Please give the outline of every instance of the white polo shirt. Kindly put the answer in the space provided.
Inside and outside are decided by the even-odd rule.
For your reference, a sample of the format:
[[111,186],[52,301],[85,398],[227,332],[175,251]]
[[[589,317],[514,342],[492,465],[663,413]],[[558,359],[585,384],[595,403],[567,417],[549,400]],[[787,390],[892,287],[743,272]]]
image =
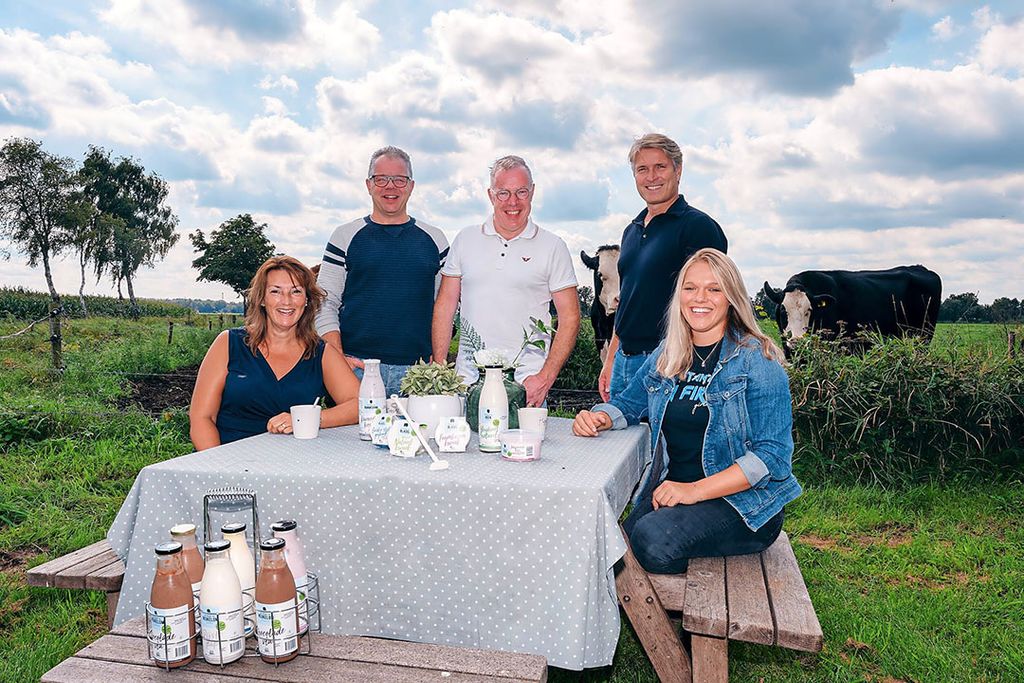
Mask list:
[[[477,334],[483,348],[506,350],[510,361],[522,345],[524,328],[529,328],[531,316],[549,325],[551,321],[549,306],[553,292],[578,285],[569,251],[563,239],[536,225],[531,219],[525,229],[513,239],[506,240],[495,231],[492,215],[483,224],[467,227],[458,233],[451,245],[447,260],[441,271],[443,275],[461,278],[460,345],[456,368],[470,385],[477,380],[479,373],[473,361],[473,341]],[[551,342],[550,335],[534,334],[533,339],[545,339],[545,351],[529,345],[521,354],[515,376],[517,382],[537,373],[544,364]]]

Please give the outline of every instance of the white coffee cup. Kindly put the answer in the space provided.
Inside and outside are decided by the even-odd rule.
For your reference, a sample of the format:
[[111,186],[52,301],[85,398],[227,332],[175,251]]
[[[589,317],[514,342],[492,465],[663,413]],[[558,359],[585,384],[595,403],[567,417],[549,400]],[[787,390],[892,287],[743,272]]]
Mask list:
[[297,405],[290,408],[292,420],[293,435],[299,439],[312,439],[317,438],[320,426],[321,408],[319,405]]
[[548,409],[537,407],[526,407],[518,409],[519,429],[526,431],[540,433],[542,440],[545,436],[546,425],[548,414]]

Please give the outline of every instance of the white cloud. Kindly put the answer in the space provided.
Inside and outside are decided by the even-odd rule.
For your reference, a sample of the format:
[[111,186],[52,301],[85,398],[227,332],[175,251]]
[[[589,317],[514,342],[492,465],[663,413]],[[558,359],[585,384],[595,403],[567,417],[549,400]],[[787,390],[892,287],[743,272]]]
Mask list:
[[258,87],[263,90],[271,90],[278,89],[287,91],[293,93],[297,92],[299,87],[297,82],[286,75],[280,75],[276,78],[267,75],[260,80]]
[[960,32],[961,28],[954,22],[951,16],[947,15],[937,22],[932,25],[932,34],[935,39],[942,41],[949,40]]
[[364,64],[380,42],[380,31],[360,16],[351,2],[341,2],[326,16],[319,14],[315,0],[298,0],[293,3],[234,3],[230,5],[202,0],[166,0],[156,3],[139,0],[110,0],[109,6],[98,14],[103,22],[157,45],[167,45],[189,64],[228,67],[237,63],[265,64],[276,68],[285,67],[308,68],[323,64],[340,67]]
[[1024,19],[1019,19],[1014,24],[992,24],[979,41],[977,48],[977,62],[987,69],[994,71],[1004,69],[1015,71],[1019,74],[1024,73]]

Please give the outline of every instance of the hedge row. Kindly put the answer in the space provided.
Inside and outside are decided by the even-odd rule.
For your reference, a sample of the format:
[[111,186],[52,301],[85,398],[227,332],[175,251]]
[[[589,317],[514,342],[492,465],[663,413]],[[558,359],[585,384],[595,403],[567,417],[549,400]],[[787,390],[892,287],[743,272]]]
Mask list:
[[[26,290],[22,288],[0,288],[0,318],[5,318],[22,321],[35,320],[47,315],[51,309],[52,303],[48,294]],[[128,300],[119,300],[112,297],[87,295],[85,299],[89,315],[117,317],[131,317],[133,312]],[[163,316],[174,317],[186,315],[188,311],[186,307],[163,301],[148,299],[137,299],[138,308],[137,316]],[[77,295],[62,295],[62,301],[65,314],[71,317],[84,317]]]

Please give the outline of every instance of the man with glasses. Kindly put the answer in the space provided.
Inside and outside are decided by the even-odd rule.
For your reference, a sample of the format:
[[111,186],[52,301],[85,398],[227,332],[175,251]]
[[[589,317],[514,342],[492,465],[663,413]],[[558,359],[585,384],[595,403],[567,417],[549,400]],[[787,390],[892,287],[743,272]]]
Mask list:
[[[454,238],[448,259],[442,269],[442,282],[435,307],[432,330],[434,359],[442,359],[450,344],[454,314],[460,304],[460,343],[456,369],[470,384],[476,381],[479,374],[472,355],[479,348],[506,350],[511,361],[522,345],[524,330],[535,340],[545,341],[543,349],[528,344],[520,356],[514,378],[526,388],[528,406],[540,406],[574,347],[580,322],[576,277],[568,248],[562,239],[536,225],[530,217],[534,188],[531,171],[522,157],[508,156],[496,160],[491,168],[488,195],[494,211],[482,224],[465,228]],[[549,306],[553,301],[558,317],[557,335],[552,337],[532,328],[531,317],[548,325],[551,321]]]
[[429,360],[431,352],[430,328],[435,296],[449,245],[441,230],[408,216],[407,205],[414,186],[410,157],[398,147],[387,146],[372,153],[365,185],[373,203],[370,215],[337,227],[326,246],[318,279],[327,296],[316,321],[317,331],[325,341],[341,350],[358,377],[362,378],[363,358],[381,359],[381,372],[388,394],[398,393],[401,380],[409,366],[420,359]]
[[705,213],[689,205],[679,191],[682,167],[682,153],[677,143],[662,134],[647,134],[635,141],[628,154],[637,190],[647,205],[626,228],[622,237],[618,268],[620,276],[620,300],[615,316],[614,331],[599,379],[598,388],[603,400],[607,401],[622,391],[663,338],[665,314],[679,272],[684,262],[700,248],[710,247],[726,253],[727,240],[719,224]]

